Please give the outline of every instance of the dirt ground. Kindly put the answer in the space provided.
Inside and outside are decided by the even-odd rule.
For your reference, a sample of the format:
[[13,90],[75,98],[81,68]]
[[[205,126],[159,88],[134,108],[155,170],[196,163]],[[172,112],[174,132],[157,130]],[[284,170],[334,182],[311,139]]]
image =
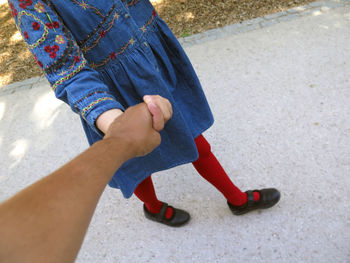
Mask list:
[[[239,22],[272,13],[282,11],[289,8],[306,4],[315,0],[216,0],[151,0],[161,17],[166,21],[177,37],[184,37],[211,29]],[[36,64],[33,57],[28,50],[18,31],[10,14],[8,5],[6,0],[0,0],[0,86],[27,79],[41,74],[41,70]]]

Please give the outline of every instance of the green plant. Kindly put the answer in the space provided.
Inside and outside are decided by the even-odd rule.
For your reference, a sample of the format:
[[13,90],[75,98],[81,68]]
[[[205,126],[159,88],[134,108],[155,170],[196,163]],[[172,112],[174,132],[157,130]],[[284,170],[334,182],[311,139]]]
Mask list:
[[185,29],[183,33],[182,32],[181,37],[187,37],[191,35],[192,33],[191,34],[191,30],[192,29],[188,28],[186,29]]

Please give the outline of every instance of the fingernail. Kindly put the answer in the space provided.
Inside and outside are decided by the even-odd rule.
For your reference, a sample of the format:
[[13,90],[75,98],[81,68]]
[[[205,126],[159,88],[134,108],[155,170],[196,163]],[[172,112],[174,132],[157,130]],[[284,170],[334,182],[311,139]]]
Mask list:
[[147,103],[151,102],[151,100],[152,100],[150,96],[146,95],[145,97],[144,95],[144,101]]

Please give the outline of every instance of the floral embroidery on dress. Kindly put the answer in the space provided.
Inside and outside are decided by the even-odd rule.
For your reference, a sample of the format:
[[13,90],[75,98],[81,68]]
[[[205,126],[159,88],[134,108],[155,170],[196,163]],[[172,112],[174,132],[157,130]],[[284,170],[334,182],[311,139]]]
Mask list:
[[154,9],[152,12],[152,17],[148,20],[146,24],[140,28],[143,32],[146,32],[148,26],[152,23],[154,19],[157,15],[156,11]]
[[127,3],[126,6],[127,7],[129,7],[137,4],[140,0],[132,0],[132,1]]
[[39,30],[40,28],[40,24],[37,22],[33,22],[32,26],[34,30]]
[[[44,69],[46,74],[52,73],[63,67],[67,62],[72,54],[74,50],[73,40],[69,39],[66,47],[62,56],[58,59],[51,65]],[[62,37],[64,40],[63,36]]]
[[59,47],[58,45],[54,45],[52,46],[48,45],[44,47],[45,52],[49,53],[49,56],[54,59],[55,57],[56,59],[57,53],[59,51]]
[[18,14],[17,10],[15,9],[13,3],[9,3],[10,9],[11,9],[11,13],[12,17],[16,17]]
[[109,10],[108,14],[104,17],[96,28],[89,34],[88,34],[86,38],[78,42],[78,45],[81,46],[85,45],[85,43],[97,32],[99,31],[106,21],[111,15],[115,9],[115,5],[114,4],[110,10]]
[[[28,44],[29,49],[33,49],[37,47],[46,40],[47,37],[49,32],[48,33],[48,29],[46,26],[43,21],[42,21],[37,17],[31,13],[30,13],[26,11],[21,11],[18,15],[18,28],[21,29],[21,21],[23,16],[27,16],[32,18],[36,21],[32,23],[32,26],[33,30],[37,31],[41,28],[40,24],[43,26],[44,30],[44,31],[41,37],[35,42],[31,44],[27,42]],[[30,38],[29,37],[28,32],[26,36],[23,37],[26,39]],[[25,37],[28,36],[28,38]]]
[[51,29],[55,28],[55,29],[59,28],[59,23],[56,21],[52,22],[54,23],[47,22],[46,25],[49,29]]
[[106,32],[107,32],[112,28],[115,21],[119,19],[119,15],[116,13],[115,13],[112,20],[109,24],[109,27],[106,29],[101,31],[98,38],[90,45],[88,46],[84,46],[81,48],[84,53],[85,53],[97,46],[100,41],[104,36],[105,38]]
[[93,10],[95,14],[99,15],[99,16],[104,18],[104,16],[100,10],[99,10],[95,7],[90,5],[85,1],[80,2],[76,0],[69,0],[72,1],[74,3],[78,5],[85,10],[87,9],[91,9]]
[[81,61],[81,57],[79,56],[73,56],[73,58],[74,62],[79,63]]
[[[86,53],[98,45],[101,39],[104,38],[114,25],[115,21],[119,21],[118,20],[120,16],[115,10],[115,6],[113,6],[106,16],[95,30],[87,36],[87,38],[80,42],[79,43],[80,46],[83,53]],[[98,34],[98,36],[92,43],[88,43],[90,38],[95,34],[104,26],[106,27],[106,23],[105,23],[108,18],[111,20],[107,23],[107,28],[102,29]],[[113,14],[112,18],[109,17]]]
[[86,65],[86,61],[85,58],[79,67],[77,68],[69,74],[55,82],[52,86],[53,91],[55,91],[57,87],[67,80],[71,78],[81,71]]
[[[68,41],[67,45],[61,57],[55,60],[54,63],[48,66],[44,69],[46,74],[55,73],[56,71],[58,76],[62,76],[65,74],[69,73],[76,65],[78,63],[82,60],[80,59],[76,59],[81,56],[79,48],[75,43],[71,37],[68,31],[64,26],[63,28],[63,32],[66,37]],[[59,46],[55,45],[51,46],[53,47],[48,47],[47,50],[49,52],[56,52],[59,50]],[[58,35],[55,40],[56,44],[57,37],[63,41],[63,45],[66,41],[63,35]],[[68,67],[67,63],[69,59],[72,59],[72,55],[73,56],[72,64]],[[62,71],[58,73],[57,71],[63,67],[66,66],[66,68]],[[77,55],[72,54],[76,51]],[[54,54],[50,54],[51,56],[55,56]]]
[[55,39],[55,42],[59,44],[64,44],[65,42],[65,40],[63,36],[61,35],[57,35]]
[[129,45],[134,45],[135,41],[134,38],[131,38],[124,46],[120,48],[118,52],[111,52],[109,56],[103,60],[97,63],[91,63],[90,66],[92,68],[97,68],[102,66],[106,64],[111,60],[117,59],[116,58],[117,56],[121,54],[127,49]]
[[[86,66],[86,61],[82,56],[80,49],[75,43],[71,34],[63,25],[61,19],[55,12],[54,8],[44,1],[22,0],[14,0],[9,3],[12,16],[16,18],[17,26],[27,43],[34,56],[36,62],[44,71],[54,90],[60,85],[77,74]],[[16,6],[24,9],[17,13]],[[58,71],[62,68],[61,72]]]
[[[73,69],[77,63],[78,64],[81,60],[81,57],[79,56],[74,55],[73,57],[73,61],[72,65],[65,70],[60,72],[61,73],[56,73],[60,76],[67,74],[69,71],[73,70]],[[64,63],[60,62],[57,63],[57,68],[61,68]],[[68,58],[67,56],[67,59],[72,56],[71,55],[70,53]]]
[[26,9],[27,7],[32,5],[32,0],[19,0],[19,2],[22,2],[18,5],[23,9]]
[[41,13],[45,12],[45,8],[43,4],[44,3],[38,2],[39,3],[35,4],[34,8],[37,12]]

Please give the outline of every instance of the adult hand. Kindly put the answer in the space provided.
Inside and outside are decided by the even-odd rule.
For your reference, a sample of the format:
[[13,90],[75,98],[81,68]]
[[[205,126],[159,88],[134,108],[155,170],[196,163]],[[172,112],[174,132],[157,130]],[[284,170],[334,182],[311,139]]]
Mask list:
[[164,128],[164,124],[171,118],[173,113],[171,103],[167,99],[162,97],[158,95],[147,95],[143,97],[144,102],[146,103],[149,111],[151,112],[153,121],[153,128],[158,131],[162,130]]
[[[106,133],[104,140],[97,142],[86,151],[53,173],[22,191],[4,203],[0,204],[0,262],[74,262],[99,199],[106,185],[118,169],[130,158],[147,154],[160,144],[161,138],[159,132],[152,127],[152,116],[145,103],[141,103],[128,109],[112,122]],[[154,112],[154,118],[159,119],[160,112]]]
[[[107,131],[104,139],[117,139],[127,143],[129,145],[128,149],[130,156],[130,158],[138,156],[142,156],[149,153],[160,144],[161,140],[159,132],[152,127],[152,116],[149,111],[145,103],[141,103],[134,106],[130,107],[121,115],[112,122]],[[162,113],[159,111],[154,112],[154,118],[159,119],[162,117],[158,116]]]

